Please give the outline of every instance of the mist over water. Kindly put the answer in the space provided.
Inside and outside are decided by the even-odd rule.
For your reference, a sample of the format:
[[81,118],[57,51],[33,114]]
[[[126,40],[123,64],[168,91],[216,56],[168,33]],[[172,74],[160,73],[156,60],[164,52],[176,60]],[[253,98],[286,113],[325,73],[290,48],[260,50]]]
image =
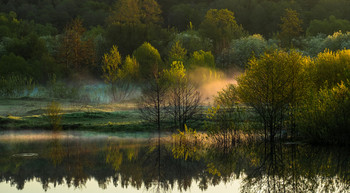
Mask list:
[[[15,131],[4,131],[0,132],[0,142],[20,142],[43,141],[47,141],[55,139],[64,140],[82,140],[86,139],[91,140],[133,140],[147,140],[152,139],[158,137],[158,132],[107,132],[109,133],[90,131],[59,131],[61,132],[38,130],[17,130]],[[161,136],[166,136],[171,135],[165,131]]]

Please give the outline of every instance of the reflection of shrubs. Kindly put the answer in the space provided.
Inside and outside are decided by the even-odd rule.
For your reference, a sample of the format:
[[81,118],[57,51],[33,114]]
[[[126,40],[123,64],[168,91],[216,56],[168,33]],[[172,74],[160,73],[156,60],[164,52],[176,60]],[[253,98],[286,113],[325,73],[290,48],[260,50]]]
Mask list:
[[189,158],[196,159],[195,154],[197,150],[198,140],[198,135],[196,131],[190,128],[189,128],[185,125],[185,129],[182,133],[182,131],[178,130],[179,134],[173,134],[172,138],[175,142],[172,152],[175,159],[183,159],[187,160]]
[[47,105],[47,117],[50,124],[53,130],[56,131],[61,129],[61,126],[62,116],[60,104],[54,101]]
[[0,96],[9,97],[16,97],[27,96],[34,90],[35,86],[33,79],[29,77],[12,74],[11,75],[5,76],[0,76]]

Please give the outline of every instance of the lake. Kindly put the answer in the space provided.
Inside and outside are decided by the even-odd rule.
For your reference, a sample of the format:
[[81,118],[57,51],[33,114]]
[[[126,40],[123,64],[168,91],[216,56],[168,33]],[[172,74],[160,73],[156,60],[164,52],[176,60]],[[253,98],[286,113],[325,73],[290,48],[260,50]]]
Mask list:
[[189,144],[174,142],[168,133],[163,133],[158,142],[158,134],[145,132],[133,133],[63,132],[56,133],[44,131],[8,131],[0,133],[0,191],[8,193],[15,192],[89,192],[93,193],[106,192],[212,192],[220,193],[229,192],[350,192],[350,148],[330,147],[323,147],[298,144],[279,143],[275,144],[255,143],[249,143],[238,145],[230,149],[224,149],[210,145],[193,143]]

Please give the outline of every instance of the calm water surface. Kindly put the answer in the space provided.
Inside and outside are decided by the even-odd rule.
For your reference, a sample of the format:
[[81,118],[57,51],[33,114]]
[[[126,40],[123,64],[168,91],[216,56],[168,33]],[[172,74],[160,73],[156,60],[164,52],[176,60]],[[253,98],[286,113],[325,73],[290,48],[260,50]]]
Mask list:
[[157,139],[158,134],[150,133],[116,133],[68,132],[54,133],[48,132],[0,132],[0,192],[36,192],[139,192],[238,192],[350,192],[350,148],[336,148],[316,147],[304,145],[281,144],[267,145],[260,143],[240,145],[232,149],[226,150],[202,145],[174,143],[166,133],[162,135],[160,145]]

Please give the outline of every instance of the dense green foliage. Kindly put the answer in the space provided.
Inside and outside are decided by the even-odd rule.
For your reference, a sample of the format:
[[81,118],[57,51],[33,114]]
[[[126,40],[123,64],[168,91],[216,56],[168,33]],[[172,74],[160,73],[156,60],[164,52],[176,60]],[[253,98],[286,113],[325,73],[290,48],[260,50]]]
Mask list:
[[[276,1],[260,0],[221,0],[209,1],[203,0],[191,1],[135,0],[131,1],[119,0],[86,1],[70,0],[66,1],[59,0],[55,1],[1,1],[0,6],[0,49],[1,65],[6,65],[1,73],[15,73],[33,77],[36,82],[44,83],[50,78],[49,74],[55,74],[61,79],[82,81],[82,77],[92,76],[100,80],[102,73],[101,66],[103,55],[116,44],[122,57],[130,55],[145,42],[148,42],[158,50],[161,60],[171,62],[171,57],[167,56],[171,48],[177,43],[188,51],[182,60],[187,68],[186,57],[196,57],[201,50],[213,53],[216,65],[206,60],[205,66],[231,67],[236,65],[244,66],[252,55],[258,58],[271,44],[275,48],[279,45],[285,46],[290,45],[303,51],[311,56],[315,56],[326,48],[334,51],[348,47],[346,31],[349,29],[348,2],[344,0],[331,1],[327,0],[298,0],[294,1],[280,0]],[[329,38],[318,34],[330,35],[340,30],[344,30],[334,38]],[[13,61],[14,65],[9,68],[8,61]],[[258,35],[246,37],[249,33]],[[142,75],[144,65],[140,65]],[[281,42],[275,41],[277,36]]]
[[161,71],[163,67],[162,62],[162,60],[159,53],[157,49],[156,49],[149,43],[145,42],[138,48],[134,51],[133,55],[135,58],[140,64],[140,69],[141,77],[145,79],[152,77],[156,74]]
[[312,35],[323,34],[330,35],[339,30],[344,31],[349,31],[350,29],[350,21],[343,19],[338,19],[334,16],[332,15],[327,18],[322,20],[318,20],[316,19],[311,21],[309,26],[307,29],[306,34],[308,35]]
[[[280,131],[285,130],[292,131],[292,136],[305,133],[305,127],[300,126],[303,121],[302,117],[314,117],[314,122],[310,121],[309,131],[318,128],[319,120],[329,120],[330,124],[338,121],[332,115],[344,115],[342,108],[347,106],[347,97],[340,101],[338,95],[346,96],[349,78],[349,50],[345,49],[350,47],[350,2],[346,0],[219,0],[170,1],[166,0],[108,0],[96,1],[62,0],[48,1],[28,0],[23,1],[9,0],[0,2],[0,58],[1,96],[28,96],[33,90],[33,84],[46,85],[48,96],[56,98],[70,98],[93,101],[88,97],[76,93],[91,81],[111,83],[113,102],[118,98],[116,93],[130,93],[132,85],[152,86],[151,82],[163,73],[169,77],[164,82],[172,92],[173,101],[169,103],[170,109],[177,107],[179,112],[173,111],[174,124],[183,129],[187,115],[180,113],[186,105],[182,104],[187,96],[197,98],[198,85],[193,84],[192,77],[199,78],[216,76],[216,70],[239,69],[247,71],[238,81],[239,86],[234,89],[227,89],[218,95],[231,96],[228,92],[238,92],[231,95],[243,106],[251,106],[263,121],[266,131],[269,127],[271,139]],[[179,70],[185,73],[195,71],[200,68],[209,68],[209,73],[201,73],[174,78],[169,75]],[[335,138],[339,137],[344,130],[345,119],[340,125]],[[323,109],[328,109],[332,105],[336,107],[329,116]],[[316,111],[308,111],[313,105],[321,107]],[[227,110],[223,102],[220,113]],[[104,92],[101,97],[108,98]]]
[[282,135],[282,130],[289,133],[292,138],[297,137],[317,143],[338,143],[345,144],[350,132],[348,125],[350,120],[349,115],[349,49],[335,52],[326,51],[320,54],[315,58],[308,58],[295,51],[286,52],[282,51],[274,51],[270,53],[266,53],[258,59],[254,58],[250,59],[249,64],[245,72],[238,80],[238,84],[237,88],[232,86],[228,89],[221,92],[218,97],[219,103],[228,105],[235,101],[253,108],[256,113],[260,118],[265,137],[270,136],[270,141],[274,141],[277,134]]

